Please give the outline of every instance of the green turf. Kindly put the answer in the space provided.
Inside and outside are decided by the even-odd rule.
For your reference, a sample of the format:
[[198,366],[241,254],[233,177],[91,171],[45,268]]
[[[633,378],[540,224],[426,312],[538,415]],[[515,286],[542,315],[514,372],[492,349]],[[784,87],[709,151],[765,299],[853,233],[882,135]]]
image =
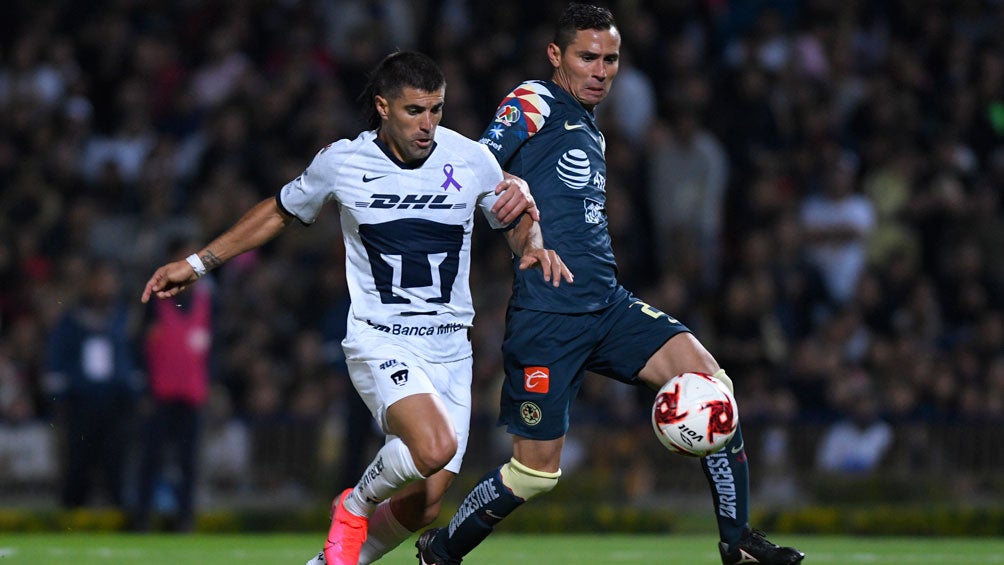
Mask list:
[[[0,533],[0,563],[20,563],[66,565],[109,564],[177,565],[198,564],[223,565],[254,565],[303,564],[322,541],[322,535],[195,535],[189,536],[93,534],[88,533],[7,535]],[[712,537],[684,535],[656,536],[596,535],[498,535],[490,538],[465,560],[465,565],[504,565],[508,564],[569,565],[601,564],[630,565],[719,564]],[[806,563],[853,564],[896,564],[903,563],[948,564],[1004,563],[1004,538],[920,538],[776,536],[777,541],[795,545],[808,553]],[[415,565],[414,552],[410,541],[379,562],[388,565]]]

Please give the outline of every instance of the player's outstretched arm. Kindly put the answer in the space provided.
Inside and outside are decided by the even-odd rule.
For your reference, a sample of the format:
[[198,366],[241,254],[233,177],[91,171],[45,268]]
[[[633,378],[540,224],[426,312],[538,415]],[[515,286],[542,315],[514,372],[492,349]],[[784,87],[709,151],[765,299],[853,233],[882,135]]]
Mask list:
[[[279,234],[292,221],[292,216],[282,211],[274,197],[263,200],[250,210],[230,228],[196,254],[199,258],[207,271],[219,266],[229,259],[247,251],[259,247]],[[166,264],[157,269],[146,284],[141,299],[143,303],[147,303],[152,295],[162,299],[175,296],[187,288],[201,276],[186,259]]]
[[528,184],[521,178],[503,171],[504,178],[495,188],[495,194],[500,195],[491,210],[503,224],[510,224],[524,213],[528,213],[535,222],[540,220],[539,211],[531,194]]
[[519,269],[523,270],[534,268],[541,268],[545,281],[550,282],[557,288],[563,279],[570,284],[574,281],[574,276],[563,262],[557,252],[543,247],[543,240],[538,221],[526,219],[504,234],[512,250],[520,259]]

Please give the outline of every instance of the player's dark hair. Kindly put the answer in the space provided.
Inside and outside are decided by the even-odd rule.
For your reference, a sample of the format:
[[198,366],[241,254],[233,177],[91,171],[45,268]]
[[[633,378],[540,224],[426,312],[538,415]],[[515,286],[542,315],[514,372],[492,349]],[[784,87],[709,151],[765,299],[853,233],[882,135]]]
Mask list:
[[553,42],[563,51],[574,39],[577,32],[581,30],[607,30],[617,26],[610,9],[595,5],[573,2],[568,5],[558,20],[554,35]]
[[445,77],[438,65],[428,56],[415,52],[399,51],[386,56],[370,73],[369,80],[361,96],[368,126],[372,129],[377,129],[381,124],[381,119],[375,108],[374,100],[377,95],[389,100],[400,96],[406,86],[425,92],[433,92],[445,86]]

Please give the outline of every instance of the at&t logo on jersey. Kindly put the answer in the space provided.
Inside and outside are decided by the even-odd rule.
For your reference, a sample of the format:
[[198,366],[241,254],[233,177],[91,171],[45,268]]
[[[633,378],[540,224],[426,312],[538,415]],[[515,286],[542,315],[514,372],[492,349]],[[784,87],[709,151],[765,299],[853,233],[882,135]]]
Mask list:
[[355,204],[357,208],[386,209],[421,209],[426,208],[434,210],[439,209],[445,210],[466,208],[466,203],[449,203],[445,201],[450,197],[446,194],[424,194],[420,195],[412,194],[401,195],[393,194],[374,194],[370,196],[370,201],[357,201]]
[[578,149],[571,149],[563,154],[558,161],[556,168],[557,175],[565,185],[574,190],[580,190],[586,187],[588,183],[592,180],[592,171],[588,157],[585,151]]
[[527,392],[531,392],[545,394],[549,391],[549,367],[532,366],[524,368],[524,387]]

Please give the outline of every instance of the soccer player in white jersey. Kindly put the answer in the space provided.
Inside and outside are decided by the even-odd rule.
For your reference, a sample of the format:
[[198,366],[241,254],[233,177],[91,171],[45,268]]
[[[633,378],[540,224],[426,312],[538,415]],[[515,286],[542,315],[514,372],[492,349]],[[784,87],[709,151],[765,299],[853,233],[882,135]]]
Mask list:
[[332,521],[324,551],[310,562],[345,565],[372,562],[436,518],[442,496],[460,468],[468,437],[471,403],[472,352],[468,334],[474,315],[468,279],[474,209],[479,206],[493,228],[501,231],[524,269],[539,268],[544,279],[556,286],[573,278],[556,253],[543,247],[536,206],[524,181],[506,177],[486,147],[439,125],[445,101],[445,78],[435,62],[419,53],[401,52],[389,55],[373,71],[365,95],[372,129],[322,148],[302,174],[281,188],[277,196],[264,200],[198,253],[160,267],[147,282],[141,299],[172,297],[227,260],[263,244],[279,234],[293,219],[310,225],[326,202],[335,201],[339,208],[346,251],[346,268],[351,304],[343,347],[353,383],[388,437],[358,483],[334,499]]

